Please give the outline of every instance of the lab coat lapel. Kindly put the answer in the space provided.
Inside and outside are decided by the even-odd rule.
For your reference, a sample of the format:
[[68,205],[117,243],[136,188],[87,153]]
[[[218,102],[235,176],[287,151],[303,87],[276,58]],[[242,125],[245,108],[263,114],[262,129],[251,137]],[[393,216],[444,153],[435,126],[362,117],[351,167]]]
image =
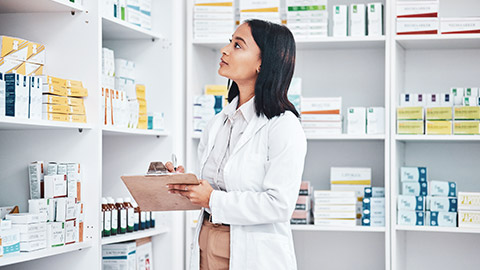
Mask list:
[[259,130],[264,126],[265,126],[268,121],[268,119],[262,114],[258,117],[255,115],[247,126],[243,134],[240,138],[233,151],[232,154],[233,155],[241,149],[257,132]]
[[209,131],[209,135],[207,140],[207,146],[204,152],[202,157],[198,157],[201,158],[201,166],[200,175],[203,175],[203,170],[207,161],[209,155],[213,148],[215,142],[216,136],[218,132],[226,118],[226,116],[224,117],[220,117],[216,119],[214,123],[211,127]]

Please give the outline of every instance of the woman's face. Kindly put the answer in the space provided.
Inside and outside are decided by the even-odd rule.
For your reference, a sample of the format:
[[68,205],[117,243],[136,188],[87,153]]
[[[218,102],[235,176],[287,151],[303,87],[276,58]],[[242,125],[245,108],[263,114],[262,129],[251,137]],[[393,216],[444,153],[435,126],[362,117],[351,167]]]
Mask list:
[[260,70],[261,61],[260,50],[255,41],[252,35],[250,27],[248,24],[244,23],[237,28],[232,37],[230,43],[221,50],[222,55],[218,74],[234,81],[238,84],[252,80],[255,81]]

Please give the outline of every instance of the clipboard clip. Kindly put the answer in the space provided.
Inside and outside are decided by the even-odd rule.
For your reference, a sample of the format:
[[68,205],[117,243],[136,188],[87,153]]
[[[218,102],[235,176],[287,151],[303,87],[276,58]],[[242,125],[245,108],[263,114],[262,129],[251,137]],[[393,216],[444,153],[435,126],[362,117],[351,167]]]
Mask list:
[[165,165],[161,162],[151,162],[150,164],[147,172],[146,175],[157,175],[168,174],[168,171]]

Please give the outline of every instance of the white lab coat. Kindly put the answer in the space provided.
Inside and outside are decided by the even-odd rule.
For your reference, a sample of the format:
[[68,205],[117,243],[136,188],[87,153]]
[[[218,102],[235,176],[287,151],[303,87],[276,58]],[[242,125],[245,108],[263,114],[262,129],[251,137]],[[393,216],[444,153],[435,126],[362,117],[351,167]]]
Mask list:
[[[211,194],[210,203],[213,222],[230,224],[230,270],[268,270],[297,269],[290,223],[290,219],[295,207],[300,186],[306,152],[306,138],[298,118],[292,112],[288,111],[283,114],[269,120],[264,116],[254,116],[247,126],[224,167],[224,179],[227,192],[215,191]],[[198,151],[200,162],[200,177],[214,143],[216,135],[224,122],[226,116],[220,112],[209,124],[201,138]],[[192,250],[190,270],[199,270],[200,255],[198,241],[202,222],[198,222]],[[203,221],[203,211],[198,219]]]

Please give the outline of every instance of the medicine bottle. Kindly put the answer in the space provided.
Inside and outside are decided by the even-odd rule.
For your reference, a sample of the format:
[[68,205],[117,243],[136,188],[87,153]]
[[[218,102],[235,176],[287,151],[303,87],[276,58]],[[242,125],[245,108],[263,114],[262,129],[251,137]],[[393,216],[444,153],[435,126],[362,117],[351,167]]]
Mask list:
[[150,212],[150,226],[151,228],[155,228],[155,216],[153,212]]
[[141,208],[139,208],[140,210],[140,225],[139,229],[142,230],[146,229],[146,213],[144,210],[143,212]]
[[114,199],[110,197],[107,198],[109,209],[110,207],[111,213],[111,234],[112,236],[117,235],[118,227],[118,209],[116,208]]
[[132,204],[131,203],[131,198],[128,198],[128,197],[124,199],[124,205],[127,210],[127,232],[133,232],[134,230],[134,208]]
[[102,214],[103,234],[101,234],[105,237],[107,237],[111,235],[111,211],[109,205],[108,207],[108,202],[106,198],[102,198]]
[[140,209],[138,205],[134,200],[132,203],[132,205],[134,209],[134,231],[138,231],[140,226]]
[[120,234],[125,234],[127,230],[127,210],[124,205],[123,199],[122,198],[118,198],[116,199],[116,203],[115,205],[118,211],[118,226],[117,233]]
[[145,229],[149,229],[150,227],[150,219],[151,215],[150,212],[145,212],[146,219],[145,220]]

